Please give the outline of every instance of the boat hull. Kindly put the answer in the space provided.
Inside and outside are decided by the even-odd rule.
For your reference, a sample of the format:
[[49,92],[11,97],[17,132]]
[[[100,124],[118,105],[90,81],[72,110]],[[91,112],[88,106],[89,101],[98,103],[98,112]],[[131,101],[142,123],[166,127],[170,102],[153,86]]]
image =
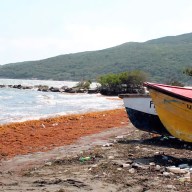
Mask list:
[[124,94],[126,95],[121,95],[118,97],[122,98],[125,106],[126,111],[131,122],[137,129],[148,132],[157,134],[170,136],[170,134],[165,128],[161,122],[155,110],[154,104],[153,104],[152,100],[149,95],[140,95]]
[[170,96],[164,93],[162,93],[156,90],[152,89],[149,88],[149,91],[153,101],[154,101],[158,115],[161,121],[168,131],[175,137],[183,140],[188,142],[192,142],[192,103],[172,96]]

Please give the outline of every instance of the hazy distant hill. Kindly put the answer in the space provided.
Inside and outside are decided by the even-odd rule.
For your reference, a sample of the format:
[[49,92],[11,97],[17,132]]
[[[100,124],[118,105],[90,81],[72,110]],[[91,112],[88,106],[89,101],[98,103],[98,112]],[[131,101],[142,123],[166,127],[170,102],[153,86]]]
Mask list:
[[137,69],[147,72],[150,76],[151,80],[161,82],[165,82],[171,79],[179,80],[184,82],[188,78],[181,72],[187,67],[192,66],[192,33],[175,36],[165,37],[148,41],[143,43],[131,42],[103,50],[83,52],[79,53],[62,55],[42,60],[14,63],[0,66],[0,78],[22,78],[29,79],[33,78],[42,79],[65,80],[76,80],[89,79],[94,80],[99,76],[108,73],[117,73]]

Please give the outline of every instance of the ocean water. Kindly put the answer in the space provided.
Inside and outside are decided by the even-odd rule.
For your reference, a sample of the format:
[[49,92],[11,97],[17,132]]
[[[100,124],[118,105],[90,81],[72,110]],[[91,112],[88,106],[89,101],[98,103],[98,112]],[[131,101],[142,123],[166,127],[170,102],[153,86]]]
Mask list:
[[[29,86],[42,85],[46,85],[50,87],[60,87],[65,86],[72,87],[74,86],[79,82],[75,81],[60,81],[44,80],[31,80],[15,79],[0,79],[0,85],[20,85],[18,84]],[[96,85],[98,84],[93,82],[91,85],[92,88],[96,86],[98,86]]]
[[[35,90],[22,90],[10,88],[0,88],[0,124],[15,122],[19,122],[27,120],[43,118],[49,117],[53,117],[58,115],[62,115],[82,113],[94,111],[98,111],[122,108],[123,104],[122,100],[116,99],[119,97],[106,97],[99,94],[76,94],[62,93],[46,92],[42,92]],[[4,79],[0,79],[0,85],[15,85],[19,84],[24,85],[45,85],[57,87],[66,86],[73,87],[77,82],[57,81],[49,81],[27,80],[20,80]],[[91,85],[95,87],[95,84]]]

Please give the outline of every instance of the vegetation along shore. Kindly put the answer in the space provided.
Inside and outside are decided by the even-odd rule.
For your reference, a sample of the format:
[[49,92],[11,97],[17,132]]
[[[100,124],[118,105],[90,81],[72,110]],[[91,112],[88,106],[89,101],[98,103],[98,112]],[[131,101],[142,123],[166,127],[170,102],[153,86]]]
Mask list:
[[[144,132],[135,128],[131,123],[124,108],[116,109],[112,110],[61,116],[0,125],[0,191],[69,192],[82,192],[86,191],[103,192],[192,192],[192,143],[182,141],[171,136],[163,136],[152,133]],[[33,89],[46,92],[75,93],[100,93],[104,95],[117,95],[123,93],[144,93],[143,82],[149,79],[160,83],[165,82],[169,84],[182,86],[190,85],[192,74],[191,62],[192,58],[191,50],[192,33],[171,37],[165,37],[140,43],[136,42],[130,42],[114,47],[102,50],[63,55],[37,61],[20,62],[0,66],[0,78],[7,78],[68,80],[79,81],[75,87],[50,87],[46,85],[29,86],[21,85],[0,85],[0,88]],[[100,85],[91,90],[90,85],[92,81],[97,81]]]

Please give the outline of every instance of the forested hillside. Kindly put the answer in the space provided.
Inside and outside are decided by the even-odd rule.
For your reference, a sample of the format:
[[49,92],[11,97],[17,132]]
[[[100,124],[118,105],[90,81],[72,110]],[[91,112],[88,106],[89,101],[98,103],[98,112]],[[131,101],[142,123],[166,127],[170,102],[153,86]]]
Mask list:
[[109,73],[118,73],[137,69],[148,73],[151,81],[164,82],[170,81],[172,79],[179,81],[185,82],[190,78],[183,74],[183,70],[187,67],[192,67],[192,33],[184,34],[184,35],[165,37],[148,41],[143,43],[133,42],[124,43],[124,44],[103,50],[83,52],[79,53],[62,55],[37,61],[31,61],[9,64],[0,66],[0,78],[16,78],[29,79],[33,78],[42,79],[65,80],[80,80],[84,79],[89,80],[96,80],[101,75]]

